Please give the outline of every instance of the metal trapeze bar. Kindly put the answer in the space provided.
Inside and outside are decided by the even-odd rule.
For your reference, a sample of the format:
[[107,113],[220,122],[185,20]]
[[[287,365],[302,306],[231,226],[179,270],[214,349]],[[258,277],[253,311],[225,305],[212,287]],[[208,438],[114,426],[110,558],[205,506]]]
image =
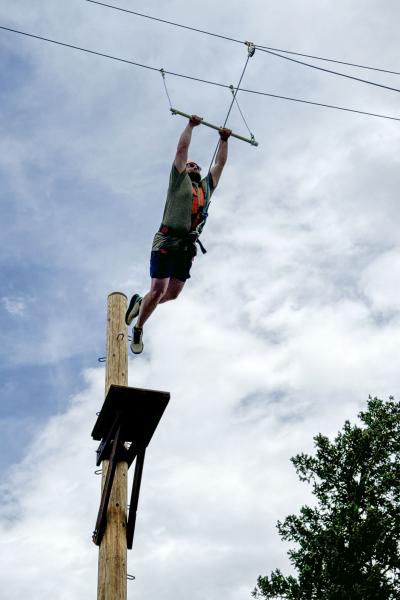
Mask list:
[[[250,138],[246,138],[242,136],[232,132],[230,136],[243,141],[249,143],[254,146],[258,146],[258,142],[253,138],[255,137]],[[170,108],[170,112],[174,115],[179,115],[190,119],[192,115],[185,113],[174,108]],[[202,120],[201,124],[213,129],[218,130],[222,128],[212,124]]]

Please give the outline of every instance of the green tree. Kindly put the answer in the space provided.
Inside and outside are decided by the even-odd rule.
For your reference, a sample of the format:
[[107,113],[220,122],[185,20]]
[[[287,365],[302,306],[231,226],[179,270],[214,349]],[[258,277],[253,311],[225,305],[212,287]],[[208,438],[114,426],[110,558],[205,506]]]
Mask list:
[[285,541],[294,542],[296,547],[287,553],[296,572],[295,576],[285,576],[278,568],[268,576],[260,577],[252,595],[258,599],[315,600],[400,600],[400,404],[391,397],[387,402],[369,397],[367,410],[359,414],[361,425],[352,425],[347,421],[333,442],[321,434],[315,437],[316,456],[310,456],[302,453],[291,459],[301,481],[311,484],[316,503],[314,507],[302,506],[299,515],[290,515],[277,525],[280,536]]

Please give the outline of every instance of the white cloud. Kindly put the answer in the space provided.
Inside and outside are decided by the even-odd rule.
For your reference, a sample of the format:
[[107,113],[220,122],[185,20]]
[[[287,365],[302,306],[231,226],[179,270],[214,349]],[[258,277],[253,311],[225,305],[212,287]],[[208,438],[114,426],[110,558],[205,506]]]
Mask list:
[[5,310],[13,317],[20,317],[24,316],[27,307],[27,303],[25,298],[19,297],[12,297],[2,296],[1,301]]
[[396,248],[379,256],[367,266],[362,275],[360,283],[362,290],[366,295],[370,301],[374,310],[386,314],[399,313],[400,307],[400,253]]
[[[284,500],[285,486],[294,478],[286,458],[297,438],[295,424],[285,426],[286,432],[276,430],[273,419],[249,423],[231,414],[233,405],[228,390],[218,389],[218,397],[193,385],[184,396],[174,395],[149,449],[146,461],[135,542],[128,570],[136,575],[135,589],[144,599],[163,593],[165,598],[174,598],[193,580],[195,598],[207,592],[210,598],[217,598],[221,585],[234,597],[237,585],[250,590],[269,553],[271,535],[276,540],[274,525],[276,513],[291,507],[291,499]],[[86,374],[88,388],[72,400],[66,413],[51,419],[28,450],[25,460],[10,472],[1,517],[2,543],[5,549],[12,544],[13,552],[5,553],[1,571],[5,600],[14,600],[29,592],[33,600],[58,594],[62,598],[80,598],[95,593],[97,548],[89,541],[99,502],[99,480],[93,476],[95,443],[89,439],[103,387],[103,371],[99,369]],[[232,569],[231,583],[224,581],[227,568]],[[297,501],[305,497],[299,483]],[[16,578],[14,574],[22,565],[23,577]],[[155,382],[151,372],[147,380]]]

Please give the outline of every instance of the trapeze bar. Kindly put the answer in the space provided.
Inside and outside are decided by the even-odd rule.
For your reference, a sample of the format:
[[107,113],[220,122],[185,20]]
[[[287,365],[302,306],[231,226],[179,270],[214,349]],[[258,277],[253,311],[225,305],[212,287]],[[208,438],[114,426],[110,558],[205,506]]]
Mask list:
[[[253,137],[249,139],[239,135],[232,132],[230,137],[233,137],[242,141],[249,143],[254,146],[258,146],[258,142]],[[179,115],[187,118],[190,119],[192,115],[185,113],[173,108],[170,108],[172,115]],[[202,119],[201,124],[213,129],[218,130],[222,129],[221,128],[221,127],[214,125],[203,120]]]

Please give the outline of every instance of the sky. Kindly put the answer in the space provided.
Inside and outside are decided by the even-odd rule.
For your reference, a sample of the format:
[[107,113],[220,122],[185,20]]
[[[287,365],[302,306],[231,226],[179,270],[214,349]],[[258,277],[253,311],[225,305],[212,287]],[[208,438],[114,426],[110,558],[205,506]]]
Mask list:
[[[348,418],[355,423],[369,396],[397,396],[400,281],[398,212],[400,122],[243,93],[237,99],[259,147],[231,139],[229,159],[214,197],[202,239],[209,252],[195,259],[191,278],[178,300],[159,307],[144,329],[145,353],[129,359],[129,386],[170,391],[171,401],[147,452],[134,546],[129,554],[128,572],[137,578],[128,584],[128,598],[175,600],[248,600],[259,576],[279,567],[288,573],[287,545],[279,539],[275,523],[313,500],[306,485],[298,480],[289,458],[300,452],[313,453],[313,436],[320,432],[332,438]],[[107,295],[113,291],[146,293],[149,283],[148,264],[152,238],[160,223],[171,165],[185,119],[171,115],[160,73],[0,30],[0,200],[1,204],[0,309],[1,436],[0,581],[2,599],[85,600],[96,593],[98,551],[91,540],[100,497],[100,480],[94,473],[96,443],[89,436],[104,398],[104,363]],[[282,1],[218,2],[114,0],[118,6],[245,41],[390,70],[398,68],[400,6],[394,0]],[[248,56],[246,46],[162,24],[81,0],[65,3],[48,0],[4,0],[0,6],[0,25],[197,78],[236,85]],[[321,72],[257,51],[249,61],[242,84],[245,88],[400,118],[397,92]],[[230,90],[168,75],[166,82],[175,108],[222,125],[231,100]],[[219,135],[202,125],[195,130],[189,156],[207,169]],[[308,59],[311,63],[400,89],[399,76]],[[243,136],[249,134],[235,106],[227,124]]]

